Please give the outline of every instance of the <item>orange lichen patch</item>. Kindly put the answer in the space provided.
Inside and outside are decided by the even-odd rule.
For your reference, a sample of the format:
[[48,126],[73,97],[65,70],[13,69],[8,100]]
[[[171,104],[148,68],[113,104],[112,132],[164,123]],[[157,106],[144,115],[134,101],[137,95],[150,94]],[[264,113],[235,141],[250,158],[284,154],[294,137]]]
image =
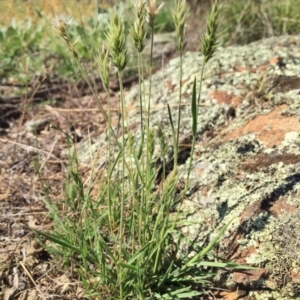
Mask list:
[[[199,192],[200,191],[202,196],[205,197],[209,196],[208,195],[208,193],[211,188],[211,186],[203,186],[199,188]],[[199,175],[201,175],[200,173]]]
[[294,283],[298,283],[299,285],[300,281],[300,270],[297,268],[293,268],[291,271],[290,277]]
[[269,66],[268,64],[264,64],[266,65],[262,65],[260,66],[255,68],[251,68],[250,71],[252,73],[258,73],[267,71],[267,70]]
[[245,208],[245,209],[242,213],[240,217],[242,223],[250,219],[258,214],[258,213],[261,209],[261,201],[255,201]]
[[243,171],[240,170],[239,169],[235,175],[236,179],[240,181],[244,179],[245,176]]
[[284,163],[285,165],[289,165],[299,163],[300,159],[299,155],[288,153],[284,153],[282,154],[278,153],[270,154],[262,153],[257,155],[253,158],[245,160],[245,162],[241,164],[241,170],[250,173],[256,172],[264,168],[266,168],[274,164],[278,164],[280,162]]
[[245,67],[240,66],[236,66],[235,68],[234,66],[234,71],[238,72],[242,72],[248,69]]
[[173,92],[175,87],[175,86],[176,85],[172,84],[172,80],[167,80],[165,83],[165,87],[168,91],[172,91]]
[[256,248],[253,246],[247,247],[249,248],[243,249],[241,248],[238,242],[239,239],[243,237],[243,234],[238,234],[239,238],[236,238],[236,245],[235,252],[230,256],[230,260],[234,261],[236,263],[243,264],[247,264],[246,259],[252,255],[252,254],[256,254],[257,252]]
[[267,64],[263,64],[265,65],[260,65],[262,66],[248,68],[240,66],[235,67],[234,70],[236,72],[242,72],[247,71],[251,73],[258,73],[264,71],[266,71],[269,65]]
[[269,62],[270,63],[263,64],[259,66],[255,67],[250,67],[252,66],[247,67],[243,66],[235,66],[233,67],[233,71],[221,73],[220,76],[222,78],[223,78],[229,75],[228,74],[244,72],[245,71],[252,73],[256,73],[265,72],[268,68],[270,64],[274,64]]
[[[245,234],[241,228],[240,226],[237,233],[233,235],[231,240],[229,241],[223,241],[222,246],[223,252],[227,254],[225,258],[229,260],[238,264],[247,264],[247,258],[249,258],[252,254],[256,254],[257,250],[254,246],[250,246],[246,248],[245,249],[241,247],[240,240],[244,238]],[[242,223],[241,221],[241,227],[242,225],[243,221]]]
[[232,275],[233,280],[237,283],[243,284],[244,285],[248,285],[252,283],[260,280],[267,277],[268,271],[267,269],[259,269],[255,270],[248,270],[242,273],[240,272],[234,272]]
[[296,207],[287,203],[287,199],[283,198],[281,199],[280,199],[275,202],[271,203],[271,206],[269,210],[272,216],[277,217],[283,212],[291,212],[295,211]]
[[224,291],[220,293],[220,297],[221,295],[223,299],[228,300],[235,300],[239,299],[240,296],[239,295],[236,291],[232,292],[230,292]]
[[284,139],[286,133],[292,131],[300,131],[300,123],[296,117],[286,116],[280,114],[289,106],[285,105],[277,106],[271,113],[265,115],[261,115],[256,117],[245,125],[237,129],[230,132],[224,136],[224,140],[228,141],[239,138],[250,133],[254,133],[256,138],[266,145],[266,147],[278,146]]
[[282,63],[282,58],[278,56],[274,57],[273,57],[269,59],[269,63],[272,65],[276,65]]
[[234,108],[235,108],[241,103],[242,99],[239,97],[235,96],[231,99],[231,103]]
[[231,105],[229,106],[237,107],[239,103],[240,105],[241,100],[240,98],[234,95],[222,90],[217,90],[209,93],[209,96],[213,97],[217,102],[219,105],[224,104]]

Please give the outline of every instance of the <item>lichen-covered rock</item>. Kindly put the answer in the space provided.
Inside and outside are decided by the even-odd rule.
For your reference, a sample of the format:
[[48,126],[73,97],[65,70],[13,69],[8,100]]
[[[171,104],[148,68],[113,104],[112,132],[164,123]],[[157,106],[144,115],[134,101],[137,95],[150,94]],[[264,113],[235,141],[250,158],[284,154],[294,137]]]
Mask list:
[[[220,272],[216,278],[216,285],[234,289],[245,289],[253,299],[300,299],[300,210],[299,206],[300,196],[300,79],[300,36],[285,36],[267,39],[244,46],[220,49],[206,67],[199,110],[198,138],[189,185],[190,191],[180,207],[192,225],[181,228],[184,234],[201,245],[205,244],[230,220],[235,217],[220,244],[218,256],[243,264],[248,264],[261,268],[244,273],[234,272]],[[167,139],[172,146],[172,139],[167,109],[167,103],[171,107],[173,120],[177,127],[179,60],[174,59],[153,77],[151,103],[151,128],[163,127]],[[182,117],[180,129],[182,144],[189,144],[191,140],[191,93],[194,76],[198,79],[202,61],[201,55],[194,53],[187,53],[184,57],[183,100],[181,108]],[[128,106],[128,128],[134,133],[136,141],[141,137],[140,124],[138,87],[133,87],[127,94],[126,99]],[[102,146],[100,166],[105,159],[103,143],[105,139],[104,135],[94,142],[95,150]],[[185,178],[188,159],[179,168],[181,176]],[[78,154],[83,161],[86,149]],[[156,147],[156,155],[160,156],[160,148]],[[148,89],[146,81],[146,93]]]

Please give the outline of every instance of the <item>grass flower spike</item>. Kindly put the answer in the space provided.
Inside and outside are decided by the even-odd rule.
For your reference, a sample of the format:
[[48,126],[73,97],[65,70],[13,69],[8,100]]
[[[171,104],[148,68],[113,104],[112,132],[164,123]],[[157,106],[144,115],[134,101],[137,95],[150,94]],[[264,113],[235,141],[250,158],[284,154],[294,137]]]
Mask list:
[[196,96],[196,78],[194,78],[192,97],[192,133],[193,136],[189,162],[187,178],[185,187],[185,191],[187,191],[188,183],[192,165],[192,160],[195,148],[197,132],[197,128],[199,112],[200,100],[202,89],[202,85],[204,73],[204,68],[209,60],[213,57],[216,52],[218,46],[217,35],[218,26],[219,8],[219,0],[215,0],[211,11],[208,17],[206,24],[206,31],[204,35],[201,39],[201,48],[203,56],[203,63],[201,67],[200,76],[200,81],[198,91],[198,96]]
[[136,6],[135,4],[135,9],[137,14],[137,18],[141,18],[140,17],[144,16],[146,4],[147,1],[145,0],[138,0]]
[[50,22],[52,27],[53,27],[64,40],[68,41],[68,35],[67,37],[66,27],[76,23],[74,17],[68,14],[63,13],[59,15],[55,15]]
[[[186,2],[185,0],[174,0],[175,9],[172,14],[173,19],[176,30],[176,46],[178,53],[180,57],[179,92],[179,102],[178,100],[179,105],[178,114],[177,133],[175,138],[175,132],[173,132],[174,144],[174,167],[177,165],[178,155],[180,124],[181,124],[181,113],[182,91],[182,87],[183,65],[183,55],[187,45],[187,43],[185,40],[185,33],[187,13]],[[170,118],[170,124],[172,121]]]
[[126,44],[126,40],[125,27],[119,15],[115,12],[110,22],[108,32],[106,36],[107,38],[107,43],[108,47],[110,50],[110,57],[112,62],[117,68],[120,71],[124,70],[126,66],[128,61],[128,57]]
[[59,35],[61,37],[66,41],[69,48],[75,58],[78,59],[79,57],[77,52],[75,49],[76,40],[72,44],[68,36],[67,31],[67,27],[76,23],[74,17],[69,14],[63,13],[59,15],[55,15],[52,19],[50,23],[53,28]]
[[159,12],[162,8],[164,4],[164,2],[162,2],[157,8],[156,5],[156,0],[149,0],[149,3],[147,7],[148,17],[149,26],[152,28],[154,28],[155,19]]
[[206,63],[212,58],[216,51],[218,45],[217,44],[217,36],[218,24],[219,8],[220,10],[218,1],[215,1],[210,14],[209,15],[207,23],[206,31],[204,35],[201,40],[201,49],[204,56],[204,63]]
[[98,59],[98,65],[100,77],[104,88],[106,92],[108,92],[109,86],[109,82],[110,66],[109,55],[109,51],[105,46],[103,43],[102,45]]
[[181,0],[175,0],[175,9],[172,15],[174,23],[176,30],[177,50],[180,55],[184,53],[187,43],[184,39],[185,35],[186,21],[187,16],[186,7],[186,2],[185,0],[179,1]]
[[136,14],[136,19],[134,23],[134,25],[131,30],[131,36],[133,40],[134,47],[136,48],[138,52],[142,52],[144,50],[145,44],[146,35],[147,33],[145,29],[145,11],[146,13],[145,5],[145,1],[139,0],[135,8]]

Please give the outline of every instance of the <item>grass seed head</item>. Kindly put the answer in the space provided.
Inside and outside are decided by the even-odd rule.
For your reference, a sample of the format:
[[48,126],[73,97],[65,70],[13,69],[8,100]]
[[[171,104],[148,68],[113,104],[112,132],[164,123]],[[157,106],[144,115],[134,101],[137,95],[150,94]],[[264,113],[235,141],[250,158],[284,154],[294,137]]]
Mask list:
[[101,79],[104,88],[108,93],[109,85],[109,81],[110,67],[109,54],[109,50],[105,46],[103,43],[102,46],[100,50],[100,53],[98,57],[98,66]]
[[75,20],[74,17],[69,14],[63,13],[62,14],[56,15],[52,18],[50,22],[52,27],[64,40],[68,42],[69,40],[67,34],[66,27],[75,24]]
[[147,31],[146,33],[145,26],[145,18],[146,8],[145,6],[146,2],[141,0],[139,0],[136,6],[135,7],[136,15],[136,19],[134,23],[134,25],[131,30],[131,36],[133,41],[134,47],[138,50],[136,51],[141,52],[144,50],[145,46],[145,42]]
[[185,40],[185,35],[186,23],[187,13],[186,2],[185,0],[179,1],[181,0],[175,0],[175,9],[172,14],[176,32],[177,45],[176,45],[178,53],[182,55],[186,48],[187,43]]
[[67,27],[72,25],[76,23],[74,17],[69,14],[63,13],[62,14],[56,15],[54,16],[50,22],[52,27],[66,42],[75,59],[76,59],[80,58],[75,48],[77,41],[71,42],[68,36],[67,31]]
[[206,31],[204,35],[201,39],[201,49],[204,56],[204,63],[208,62],[214,55],[216,51],[218,45],[217,40],[218,20],[219,14],[219,1],[215,0],[214,4],[208,18],[206,26]]
[[111,61],[116,67],[119,71],[120,71],[124,70],[127,64],[128,60],[128,56],[126,44],[126,40],[125,27],[123,22],[117,12],[114,12],[114,14],[110,21],[108,31],[106,35],[107,41],[107,45],[110,51],[110,57]]
[[156,5],[156,0],[149,0],[149,2],[147,6],[146,5],[147,12],[148,14],[147,19],[149,23],[149,25],[153,30],[154,26],[156,17],[157,16],[159,12],[162,8],[164,4],[164,2],[162,2],[157,8]]
[[145,14],[146,4],[147,0],[138,0],[135,6],[135,10],[137,15],[137,18],[144,18]]

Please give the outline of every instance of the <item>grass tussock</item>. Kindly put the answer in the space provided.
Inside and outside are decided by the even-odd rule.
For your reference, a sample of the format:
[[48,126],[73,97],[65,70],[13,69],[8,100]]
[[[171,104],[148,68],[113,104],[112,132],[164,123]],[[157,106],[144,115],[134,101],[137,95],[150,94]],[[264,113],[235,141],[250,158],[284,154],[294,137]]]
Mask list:
[[[180,233],[179,224],[184,224],[180,214],[180,209],[175,210],[175,200],[178,196],[176,190],[179,180],[177,163],[180,122],[180,110],[178,114],[178,127],[175,128],[170,106],[168,107],[170,127],[173,135],[174,165],[170,173],[166,173],[166,163],[162,157],[163,165],[160,186],[156,181],[158,171],[154,163],[155,136],[159,136],[162,149],[162,153],[166,153],[168,143],[165,139],[163,130],[156,131],[151,128],[151,98],[154,37],[156,20],[164,5],[153,0],[147,2],[139,0],[135,7],[135,19],[130,31],[131,39],[136,52],[139,80],[140,102],[140,122],[141,140],[136,140],[133,132],[128,131],[128,122],[125,110],[125,102],[123,85],[124,73],[129,61],[127,34],[124,20],[117,11],[113,12],[108,23],[104,41],[96,48],[100,52],[90,58],[96,61],[100,77],[107,95],[108,105],[108,112],[104,111],[82,62],[77,47],[78,43],[69,32],[74,23],[73,18],[67,15],[60,15],[53,18],[52,26],[67,46],[89,86],[107,123],[107,164],[99,183],[99,194],[96,198],[90,196],[90,189],[94,181],[86,188],[79,173],[79,164],[75,152],[69,154],[69,165],[68,176],[65,186],[65,203],[63,213],[49,200],[45,200],[55,224],[55,231],[51,233],[39,232],[38,234],[52,242],[48,250],[62,257],[66,265],[74,266],[82,281],[89,296],[104,299],[178,299],[194,297],[205,293],[212,274],[206,267],[240,267],[234,264],[207,261],[206,257],[217,243],[229,224],[224,227],[209,245],[203,249],[196,249],[192,256],[182,248],[182,241],[189,239]],[[193,157],[197,131],[198,111],[203,73],[206,64],[214,55],[217,48],[217,37],[219,4],[216,0],[207,20],[206,32],[200,42],[203,54],[203,62],[200,74],[200,83],[194,80],[193,93],[191,101],[191,113],[193,141],[190,157]],[[186,47],[185,32],[187,13],[187,5],[185,1],[176,0],[172,14],[176,31],[176,46],[180,57],[179,82],[180,87],[184,70],[183,55]],[[110,120],[109,78],[112,72],[117,72],[120,92],[120,139]],[[150,39],[151,47],[148,70],[144,69],[144,46],[147,35]],[[149,76],[149,90],[145,90],[144,79],[145,71]],[[188,175],[181,199],[188,190]],[[185,171],[190,174],[192,158]],[[178,101],[180,108],[182,94],[180,89]]]
[[[53,233],[37,232],[52,243],[47,244],[53,255],[61,257],[65,266],[70,267],[79,275],[88,296],[95,299],[186,299],[206,293],[212,276],[209,267],[239,268],[235,264],[209,261],[207,256],[219,241],[227,226],[203,249],[194,248],[193,257],[182,248],[182,242],[189,239],[181,234],[179,228],[183,223],[177,198],[183,199],[187,190],[199,119],[198,109],[201,93],[204,67],[216,53],[218,44],[243,44],[265,37],[284,34],[295,34],[299,32],[300,0],[281,1],[271,0],[250,1],[228,0],[221,3],[215,0],[208,14],[205,29],[199,42],[204,59],[199,72],[200,81],[194,80],[191,102],[191,119],[192,147],[186,171],[188,175],[183,193],[178,197],[176,189],[179,179],[177,162],[181,113],[179,108],[175,127],[170,106],[168,111],[174,157],[172,170],[167,173],[165,158],[169,144],[161,127],[156,131],[150,127],[152,78],[154,63],[154,33],[161,31],[176,31],[175,45],[179,56],[179,84],[178,108],[182,101],[182,80],[184,72],[184,55],[187,45],[186,29],[189,15],[194,18],[193,11],[188,9],[189,4],[201,5],[203,1],[193,1],[177,0],[173,1],[137,0],[134,4],[121,2],[113,9],[104,1],[83,3],[83,8],[62,6],[63,1],[43,1],[44,7],[39,6],[40,1],[20,1],[9,0],[0,2],[0,12],[6,12],[1,18],[0,39],[0,76],[4,81],[24,83],[24,87],[39,69],[42,78],[58,77],[76,81],[81,77],[86,81],[105,120],[107,127],[107,149],[106,153],[107,161],[100,177],[90,165],[95,175],[87,185],[83,182],[76,153],[71,151],[72,139],[66,134],[70,147],[67,176],[64,186],[64,202],[57,207],[47,196],[47,186],[45,201],[55,225]],[[141,139],[135,140],[134,132],[130,132],[126,115],[123,82],[133,65],[138,74]],[[112,76],[117,76],[119,85],[120,129],[113,126],[111,121],[110,84]],[[106,94],[108,108],[104,109],[90,78],[95,75],[100,77]],[[162,155],[161,184],[157,184],[158,171],[154,162],[155,136],[158,136]],[[53,11],[80,11],[73,17],[67,13],[59,13],[52,19],[51,28],[46,20]],[[17,23],[18,15],[32,16],[32,21]],[[99,194],[95,197],[90,196],[93,184],[98,186]],[[145,44],[150,41],[149,56],[145,54]],[[145,73],[149,81],[149,86],[145,85]],[[50,34],[54,28],[57,35]],[[89,16],[84,19],[83,13]]]

